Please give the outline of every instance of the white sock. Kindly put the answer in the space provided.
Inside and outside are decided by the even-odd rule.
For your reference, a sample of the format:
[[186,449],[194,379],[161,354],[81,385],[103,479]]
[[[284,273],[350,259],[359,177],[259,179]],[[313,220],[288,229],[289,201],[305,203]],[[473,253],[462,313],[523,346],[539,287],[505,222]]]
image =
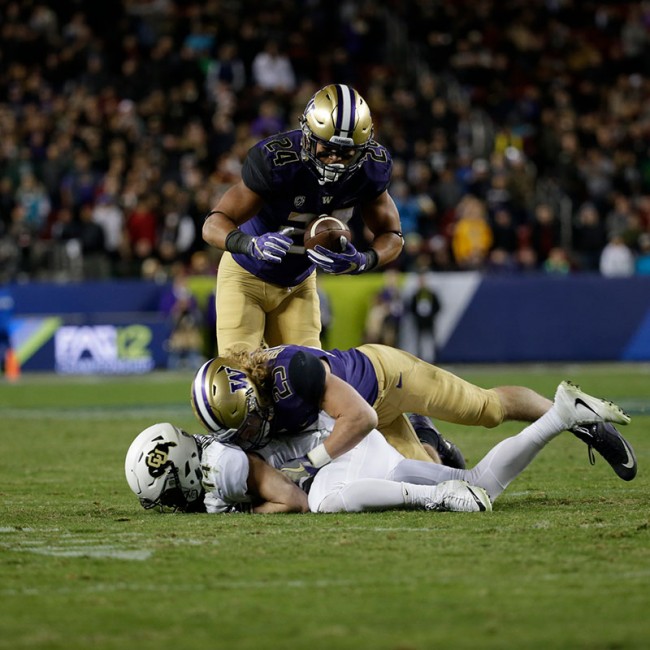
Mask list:
[[325,497],[318,508],[318,512],[357,512],[375,510],[383,510],[407,507],[411,508],[424,507],[426,497],[431,495],[432,487],[421,485],[412,485],[384,479],[358,479],[346,484],[338,491]]
[[431,501],[434,496],[436,490],[436,486],[428,485],[420,485],[411,483],[401,482],[402,492],[404,496],[404,502],[406,507],[417,508],[424,508],[427,502]]
[[555,409],[551,408],[548,412],[527,427],[518,434],[500,442],[472,469],[468,471],[465,479],[472,485],[483,487],[488,493],[493,502],[503,491],[532,461],[543,447],[565,430],[565,424],[559,417]]
[[458,479],[467,481],[471,485],[482,487],[487,491],[492,501],[501,494],[508,484],[526,468],[542,448],[565,429],[566,425],[560,418],[555,409],[551,407],[549,411],[518,434],[502,441],[490,450],[487,454],[473,469],[467,470],[455,469],[422,461],[404,460],[395,467],[389,478],[396,481],[428,485],[434,485],[442,481]]

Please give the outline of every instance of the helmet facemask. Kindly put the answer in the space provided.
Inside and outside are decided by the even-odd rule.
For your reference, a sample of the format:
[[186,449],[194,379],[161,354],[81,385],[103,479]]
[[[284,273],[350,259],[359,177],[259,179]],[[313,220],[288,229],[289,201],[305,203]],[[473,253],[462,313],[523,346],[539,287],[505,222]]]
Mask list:
[[174,512],[178,511],[185,512],[197,512],[203,510],[203,504],[201,499],[195,499],[189,502],[187,493],[183,490],[179,475],[178,469],[171,461],[165,471],[162,490],[158,498],[153,500],[147,497],[143,497],[139,499],[142,506],[146,509],[158,508],[160,512]]
[[273,414],[271,407],[261,405],[255,395],[251,394],[247,396],[248,414],[242,423],[235,431],[230,440],[231,443],[237,445],[245,451],[250,451],[261,448],[268,442]]

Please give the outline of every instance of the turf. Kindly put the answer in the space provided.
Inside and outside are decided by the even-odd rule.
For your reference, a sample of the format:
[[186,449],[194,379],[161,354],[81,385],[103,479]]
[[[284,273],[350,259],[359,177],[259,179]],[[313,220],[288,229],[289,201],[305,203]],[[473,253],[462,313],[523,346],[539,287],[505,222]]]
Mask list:
[[[175,648],[259,649],[270,648],[425,650],[432,648],[536,648],[607,649],[648,648],[649,637],[650,523],[650,374],[646,365],[453,368],[479,385],[523,383],[550,395],[561,378],[573,378],[587,391],[616,400],[630,411],[634,420],[624,431],[638,453],[639,475],[629,484],[618,479],[601,457],[590,467],[585,446],[568,433],[555,440],[497,502],[492,514],[399,512],[347,515],[224,516],[163,514],[143,511],[129,491],[123,475],[123,460],[129,443],[140,430],[157,421],[170,421],[198,433],[189,404],[190,376],[170,373],[133,378],[83,379],[24,375],[17,384],[0,383],[1,432],[0,537],[0,648],[128,649]],[[499,439],[520,429],[511,423],[493,431],[444,426],[444,430],[474,463]]]

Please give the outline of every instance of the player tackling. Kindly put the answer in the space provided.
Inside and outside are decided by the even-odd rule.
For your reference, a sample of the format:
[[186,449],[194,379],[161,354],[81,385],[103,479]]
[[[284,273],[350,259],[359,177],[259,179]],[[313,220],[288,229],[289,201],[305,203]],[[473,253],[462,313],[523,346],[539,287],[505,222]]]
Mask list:
[[[139,434],[129,448],[125,462],[126,479],[144,508],[167,507],[178,511],[221,513],[242,509],[258,513],[294,512],[354,512],[400,508],[442,511],[483,512],[492,510],[492,504],[506,488],[533,460],[540,451],[564,430],[591,425],[605,426],[610,421],[626,425],[630,419],[616,404],[590,396],[569,382],[562,382],[557,388],[552,408],[516,435],[502,440],[472,469],[457,469],[431,463],[405,459],[374,430],[352,449],[328,463],[300,488],[287,477],[296,467],[289,459],[306,455],[328,438],[332,423],[322,418],[311,429],[289,439],[273,441],[253,452],[219,442],[215,436],[192,436],[168,423],[155,424]],[[626,444],[631,461],[635,463],[631,447]]]

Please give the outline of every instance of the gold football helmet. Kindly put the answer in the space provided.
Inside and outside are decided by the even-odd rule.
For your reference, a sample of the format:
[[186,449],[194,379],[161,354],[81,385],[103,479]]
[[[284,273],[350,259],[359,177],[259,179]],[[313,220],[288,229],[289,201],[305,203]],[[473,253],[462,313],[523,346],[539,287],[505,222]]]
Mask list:
[[[358,169],[364,161],[366,151],[373,137],[373,127],[371,115],[368,105],[358,92],[347,85],[331,84],[321,89],[310,99],[300,120],[302,132],[301,153],[302,160],[315,172],[321,184],[338,181]],[[334,153],[344,162],[327,164],[324,160],[328,153]]]
[[228,366],[223,358],[217,357],[203,364],[197,373],[192,384],[191,401],[194,413],[203,426],[220,442],[234,444],[245,450],[256,449],[263,446],[268,440],[271,422],[273,415],[272,407],[264,403],[255,385],[244,371]]

